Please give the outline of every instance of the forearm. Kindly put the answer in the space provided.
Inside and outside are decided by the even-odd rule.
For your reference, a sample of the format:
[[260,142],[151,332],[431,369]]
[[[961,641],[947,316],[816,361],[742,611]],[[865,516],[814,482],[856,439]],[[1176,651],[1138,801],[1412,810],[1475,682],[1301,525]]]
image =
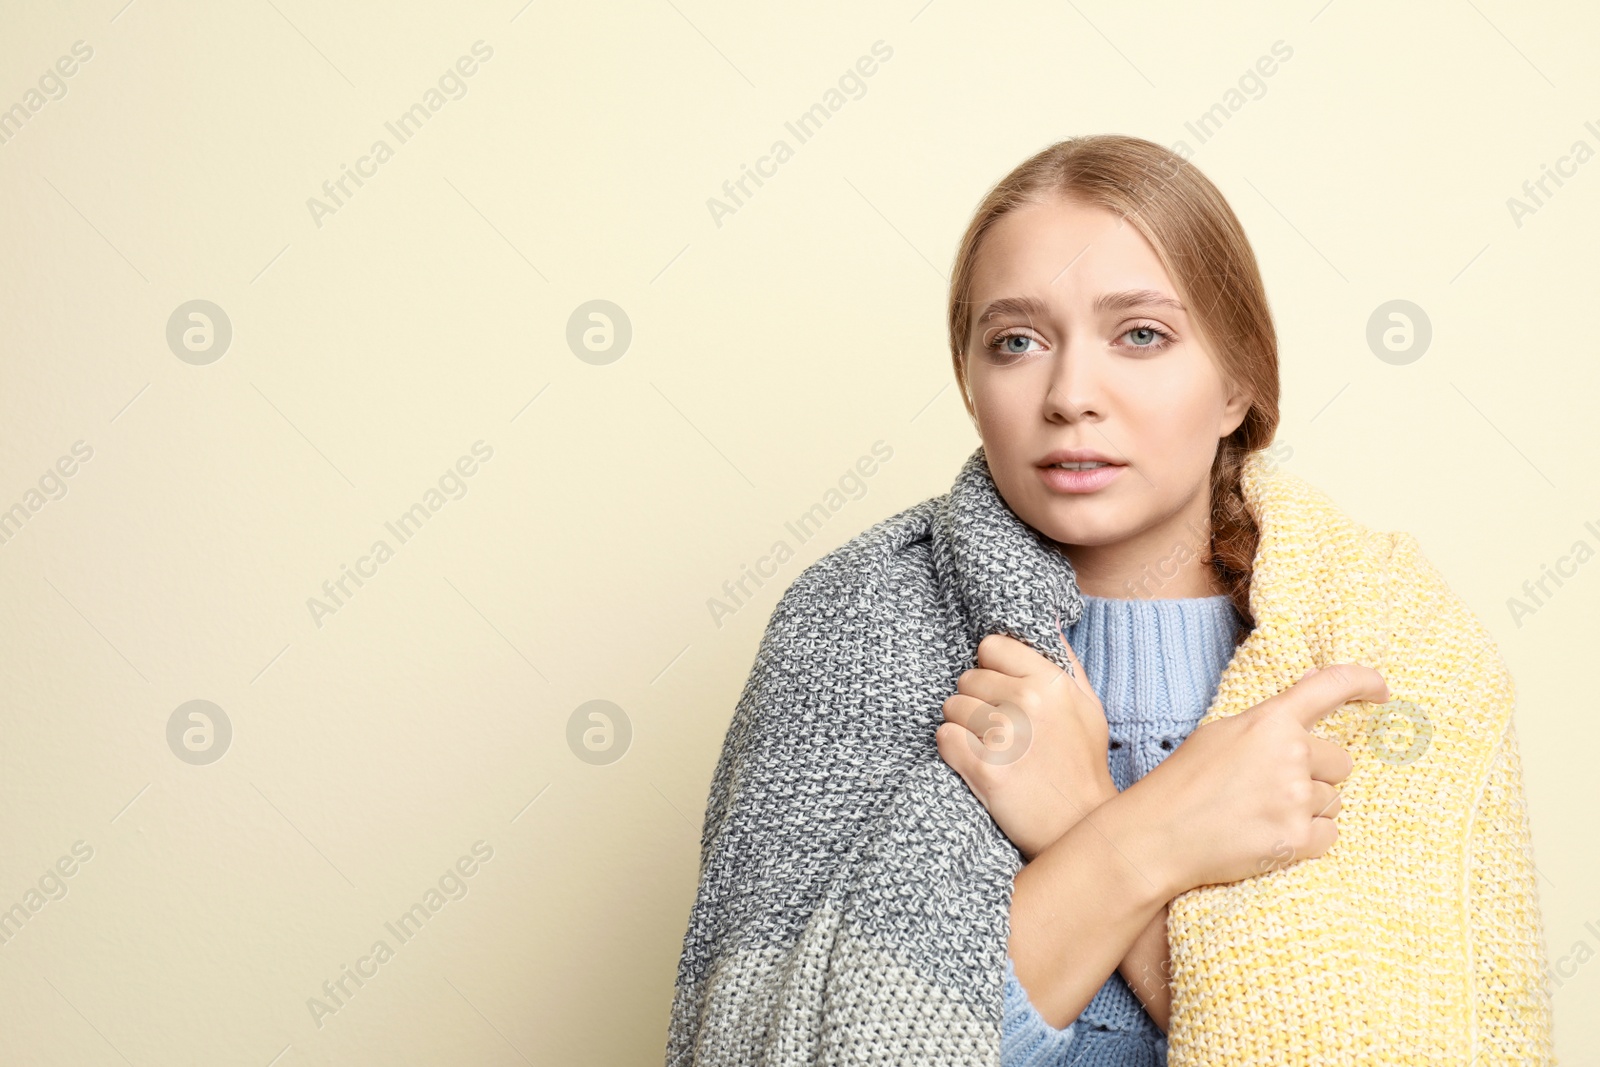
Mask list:
[[[1158,913],[1138,936],[1116,968],[1141,1002],[1145,1010],[1164,1032],[1169,1028],[1171,1008],[1171,992],[1169,983],[1171,974],[1170,946],[1167,939],[1168,904],[1164,902]],[[1096,800],[1090,810],[1095,810],[1120,793],[1109,781],[1106,792]]]
[[1164,1033],[1169,1027],[1171,1010],[1170,969],[1170,948],[1167,936],[1168,904],[1163,904],[1156,916],[1140,935],[1124,957],[1118,969],[1151,1017]]
[[1143,967],[1155,948],[1155,933],[1161,934],[1160,952],[1165,955],[1164,909],[1169,898],[1160,872],[1150,869],[1150,847],[1140,840],[1130,807],[1117,798],[1102,804],[1024,866],[1015,879],[1011,908],[1011,933],[1008,948],[1020,982],[1040,1016],[1058,1028],[1076,1019],[1106,980],[1139,944],[1132,967]]

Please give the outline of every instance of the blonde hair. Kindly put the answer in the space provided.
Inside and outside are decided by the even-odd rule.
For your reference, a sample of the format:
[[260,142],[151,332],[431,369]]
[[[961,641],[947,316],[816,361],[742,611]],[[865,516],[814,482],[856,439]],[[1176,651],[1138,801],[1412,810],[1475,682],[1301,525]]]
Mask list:
[[1210,546],[1207,560],[1250,630],[1255,624],[1249,608],[1249,589],[1260,532],[1240,488],[1240,474],[1246,455],[1270,445],[1279,419],[1279,381],[1276,337],[1258,265],[1240,223],[1219,191],[1199,170],[1171,150],[1139,137],[1105,134],[1069,138],[1036,153],[999,181],[981,202],[958,248],[951,281],[948,315],[950,343],[957,381],[970,417],[978,424],[966,374],[966,354],[973,310],[970,291],[981,240],[998,219],[1016,208],[1060,196],[1115,212],[1137,229],[1154,249],[1226,379],[1249,395],[1251,405],[1239,427],[1220,441],[1210,474]]

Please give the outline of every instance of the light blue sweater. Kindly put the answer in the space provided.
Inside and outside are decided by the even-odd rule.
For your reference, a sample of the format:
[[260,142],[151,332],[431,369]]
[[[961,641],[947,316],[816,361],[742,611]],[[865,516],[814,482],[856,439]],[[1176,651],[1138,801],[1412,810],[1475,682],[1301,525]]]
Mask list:
[[[1242,622],[1227,597],[1145,600],[1084,596],[1084,615],[1065,633],[1104,709],[1109,726],[1111,775],[1119,792],[1152,770],[1187,737],[1208,708],[1235,647],[1235,630]],[[1114,971],[1079,1016],[1065,1028],[1055,1028],[1038,1014],[1018,980],[1008,955],[1002,1033],[1001,1067],[1167,1067],[1167,1043],[1164,1035],[1120,974]]]

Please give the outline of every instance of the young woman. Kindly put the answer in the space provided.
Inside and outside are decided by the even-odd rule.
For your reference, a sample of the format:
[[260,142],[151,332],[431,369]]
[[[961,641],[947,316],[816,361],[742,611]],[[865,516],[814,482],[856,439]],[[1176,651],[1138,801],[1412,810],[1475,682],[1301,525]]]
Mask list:
[[[1238,881],[1330,850],[1351,755],[1308,730],[1347,699],[1388,702],[1388,687],[1376,670],[1354,663],[1314,672],[1280,697],[1196,732],[1235,648],[1251,629],[1251,577],[1259,532],[1240,490],[1244,460],[1269,446],[1278,418],[1278,367],[1271,319],[1254,258],[1235,218],[1213,186],[1163,149],[1129,137],[1087,137],[1057,145],[1016,168],[985,200],[963,241],[951,289],[950,334],[956,373],[999,492],[1019,518],[1060,545],[1085,595],[1085,613],[1063,636],[1086,667],[1067,677],[1023,643],[1002,635],[987,637],[945,707],[938,748],[1029,862],[1015,878],[1002,1064],[1163,1062],[1170,1006],[1167,905],[1195,886]],[[996,761],[980,738],[992,733],[1000,705],[1027,708],[1032,732],[1026,753]]]
[[984,198],[957,253],[948,321],[955,374],[982,441],[949,490],[879,523],[804,569],[776,605],[724,741],[707,802],[698,891],[680,960],[667,1047],[668,1067],[1023,1064],[1550,1063],[1549,1007],[1508,677],[1488,635],[1405,534],[1369,531],[1266,457],[1278,419],[1277,346],[1258,268],[1237,220],[1213,185],[1175,154],[1140,138],[1095,135],[1056,144],[1021,164]]

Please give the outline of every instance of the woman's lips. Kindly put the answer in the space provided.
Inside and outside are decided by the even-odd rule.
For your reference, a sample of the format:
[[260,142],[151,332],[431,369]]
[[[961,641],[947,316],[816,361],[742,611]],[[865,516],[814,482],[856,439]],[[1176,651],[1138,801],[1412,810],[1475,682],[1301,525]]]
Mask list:
[[1109,464],[1101,467],[1074,470],[1051,466],[1037,468],[1045,485],[1055,492],[1073,494],[1093,493],[1114,481],[1126,469],[1124,465]]

